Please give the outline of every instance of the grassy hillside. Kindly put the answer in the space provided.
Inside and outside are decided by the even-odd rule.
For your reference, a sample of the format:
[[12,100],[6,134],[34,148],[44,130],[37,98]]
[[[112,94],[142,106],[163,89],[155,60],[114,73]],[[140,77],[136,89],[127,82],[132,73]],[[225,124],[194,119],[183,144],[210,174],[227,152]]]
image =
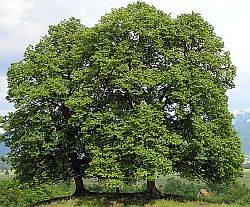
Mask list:
[[[74,190],[74,183],[69,183],[61,182],[57,184],[48,184],[31,188],[29,187],[20,189],[18,185],[16,185],[13,179],[13,171],[10,176],[5,176],[4,172],[0,172],[0,207],[20,207],[29,206],[30,203],[36,204],[41,207],[72,207],[76,206],[83,207],[120,207],[124,206],[131,207],[143,206],[150,207],[221,207],[240,207],[243,203],[245,207],[250,206],[250,189],[243,185],[244,184],[250,187],[250,170],[244,170],[244,177],[239,180],[241,184],[240,185],[228,187],[223,186],[219,189],[211,188],[210,195],[208,198],[196,197],[199,190],[203,188],[209,189],[208,186],[203,187],[204,184],[196,183],[198,182],[191,183],[176,176],[173,178],[163,176],[157,179],[157,186],[162,192],[176,196],[170,198],[177,198],[179,201],[170,200],[169,195],[167,200],[161,199],[155,200],[151,200],[144,196],[146,194],[121,194],[117,195],[112,193],[96,194],[92,194],[82,199],[76,199],[71,197]],[[111,192],[100,186],[100,183],[88,180],[85,182],[88,189],[93,192]],[[145,187],[142,182],[138,182],[137,184],[128,186],[120,190],[123,192],[136,192],[145,190]]]
[[11,178],[14,176],[14,172],[13,171],[9,171],[9,175],[7,177],[2,169],[1,171],[0,169],[0,182],[2,179]]
[[88,198],[78,199],[63,200],[61,201],[52,203],[47,205],[42,205],[38,207],[126,207],[143,207],[141,206],[150,207],[242,207],[241,205],[237,205],[217,204],[212,204],[199,201],[197,202],[192,202],[188,201],[184,202],[180,202],[171,200],[160,200],[150,201],[145,203],[141,203],[136,200],[117,200],[119,201],[106,200],[105,198],[87,197]]
[[244,173],[243,178],[241,178],[239,179],[240,183],[245,184],[250,190],[250,169],[244,169]]

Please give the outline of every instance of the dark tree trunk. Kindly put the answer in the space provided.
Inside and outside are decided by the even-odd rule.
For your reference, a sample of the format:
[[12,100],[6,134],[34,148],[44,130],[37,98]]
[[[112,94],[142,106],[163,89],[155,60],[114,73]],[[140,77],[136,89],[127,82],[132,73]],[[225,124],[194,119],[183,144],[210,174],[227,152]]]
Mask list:
[[74,177],[75,183],[75,191],[73,195],[73,196],[80,197],[84,196],[86,192],[86,190],[84,186],[83,180],[81,175],[77,175]]
[[155,180],[148,180],[147,178],[147,180],[146,189],[147,187],[146,191],[149,192],[154,192],[156,188]]
[[152,195],[157,195],[162,194],[160,192],[156,187],[156,185],[155,180],[149,180],[147,179],[146,189],[146,193]]
[[116,187],[116,193],[119,194],[120,192],[120,188],[118,187]]
[[73,196],[80,197],[84,196],[87,191],[86,190],[84,186],[83,180],[83,176],[81,170],[81,165],[80,161],[76,152],[74,152],[70,154],[71,164],[72,168],[73,168],[75,184],[75,191],[73,195]]
[[[75,145],[76,147],[76,139],[75,137],[77,133],[75,133],[80,131],[81,130],[77,130],[75,127],[71,126],[65,132],[66,135],[68,139],[71,143],[70,144],[72,147],[69,154],[70,162],[73,172],[75,184],[75,191],[73,195],[74,196],[81,197],[85,195],[87,191],[84,186],[83,180],[84,174],[85,171],[87,166],[90,161],[90,159],[86,159],[83,161],[79,156],[77,152],[74,147]],[[65,121],[68,121],[72,114],[71,110],[63,103],[62,103],[61,107],[62,113],[64,117]],[[70,78],[70,74],[69,73],[68,78]],[[71,90],[69,93],[69,97],[71,92]]]

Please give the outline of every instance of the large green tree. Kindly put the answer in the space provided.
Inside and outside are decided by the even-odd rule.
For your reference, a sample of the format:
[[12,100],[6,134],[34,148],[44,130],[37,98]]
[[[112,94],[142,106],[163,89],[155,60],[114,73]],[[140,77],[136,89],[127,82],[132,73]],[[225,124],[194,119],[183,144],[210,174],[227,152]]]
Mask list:
[[230,182],[241,174],[242,157],[239,140],[232,126],[232,115],[228,112],[226,91],[234,86],[235,68],[231,62],[229,53],[225,51],[222,40],[215,35],[213,28],[198,14],[194,13],[181,15],[174,19],[170,16],[142,2],[137,2],[125,8],[116,9],[103,17],[98,24],[91,28],[86,28],[73,18],[49,29],[49,33],[34,47],[27,48],[23,61],[12,64],[8,72],[8,81],[9,85],[8,100],[15,104],[16,111],[4,118],[3,125],[6,132],[3,140],[11,149],[10,157],[18,177],[21,181],[38,183],[53,180],[70,179],[74,177],[76,184],[75,195],[83,195],[85,191],[82,178],[88,176],[101,178],[110,186],[120,186],[124,183],[138,179],[147,179],[148,191],[154,192],[155,188],[154,180],[159,173],[179,172],[182,176],[216,182]]
[[[85,135],[87,139],[92,141],[93,145],[90,149],[96,156],[94,157],[89,170],[90,175],[102,178],[110,185],[122,185],[123,182],[139,179],[148,179],[148,183],[155,180],[157,173],[161,172],[165,174],[172,172],[172,161],[170,160],[169,147],[180,142],[180,137],[173,131],[169,131],[169,124],[165,120],[164,103],[159,98],[159,91],[166,82],[167,73],[166,68],[171,65],[174,54],[172,50],[174,37],[173,22],[170,16],[154,8],[143,3],[130,4],[127,8],[118,9],[103,17],[99,23],[93,29],[92,40],[95,52],[93,54],[90,66],[90,74],[95,94],[94,98],[95,108],[87,119],[85,127],[92,128],[92,133]],[[155,185],[149,185],[149,192],[155,189]]]
[[76,185],[75,195],[82,195],[84,192],[84,187],[82,179],[90,159],[85,146],[85,141],[81,136],[81,128],[80,123],[74,121],[74,116],[75,112],[72,106],[77,104],[87,111],[86,106],[88,102],[87,94],[89,90],[87,86],[80,80],[87,79],[85,71],[89,61],[89,53],[90,49],[86,47],[88,41],[85,34],[89,32],[77,19],[71,18],[70,20],[62,22],[55,26],[51,26],[47,35],[43,37],[36,46],[29,46],[25,52],[23,60],[12,64],[8,71],[8,95],[7,99],[15,105],[15,112],[10,113],[5,119],[4,128],[6,132],[4,138],[5,143],[11,149],[10,158],[18,179],[22,182],[28,182],[36,184],[44,182],[70,179],[74,177]]
[[[175,171],[186,177],[221,183],[234,181],[242,172],[242,156],[239,139],[232,125],[232,116],[228,110],[228,98],[225,94],[227,90],[234,87],[235,68],[231,63],[229,52],[225,51],[221,38],[217,37],[212,26],[208,23],[198,14],[194,13],[181,15],[174,19],[162,12],[142,2],[138,2],[127,7],[114,10],[109,14],[105,15],[97,25],[93,28],[94,34],[95,53],[92,57],[92,74],[96,89],[96,103],[100,108],[91,115],[97,120],[99,116],[106,120],[94,123],[92,117],[88,122],[95,125],[92,132],[87,137],[99,143],[94,149],[100,155],[94,159],[92,175],[103,177],[109,179],[145,178],[153,181],[158,172],[165,172]],[[147,112],[164,118],[163,122],[156,119],[150,119],[148,115],[141,115],[139,125],[133,125],[134,121],[145,105],[148,105]],[[143,161],[137,163],[135,157],[140,158],[143,149],[150,158],[144,157]],[[140,138],[148,136],[154,140],[148,148],[147,141],[142,142]],[[166,135],[163,143],[160,126],[164,126]],[[168,169],[160,164],[162,159],[169,164]],[[147,119],[149,125],[153,126],[149,131],[143,123],[147,123]],[[130,119],[123,119],[124,114],[129,114]],[[134,144],[121,145],[128,140]],[[159,150],[158,145],[164,148],[163,152]],[[121,138],[124,142],[115,142]],[[144,165],[148,160],[150,164]],[[128,165],[122,164],[129,161]],[[154,133],[153,127],[158,133]],[[156,127],[153,123],[158,123]],[[108,113],[111,117],[107,118]]]
[[177,147],[172,149],[173,157],[176,161],[173,166],[176,171],[181,173],[183,176],[201,178],[208,181],[219,182],[230,182],[236,179],[242,172],[242,166],[243,158],[240,145],[240,141],[232,125],[233,116],[228,110],[228,98],[225,91],[234,87],[233,80],[235,76],[235,67],[232,65],[229,52],[225,51],[223,42],[214,32],[214,28],[209,24],[197,13],[179,15],[174,21],[176,33],[176,40],[174,44],[175,50],[179,50],[178,65],[179,76],[177,80],[178,87],[171,93],[170,97],[175,104],[174,109],[176,115],[167,117],[172,124],[173,129],[178,131],[182,137],[183,142]]

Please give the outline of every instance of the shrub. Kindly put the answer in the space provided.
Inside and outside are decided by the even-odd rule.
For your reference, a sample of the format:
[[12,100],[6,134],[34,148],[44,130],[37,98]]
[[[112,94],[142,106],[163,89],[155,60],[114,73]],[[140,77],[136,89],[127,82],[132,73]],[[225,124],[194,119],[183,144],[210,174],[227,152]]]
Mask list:
[[250,193],[247,194],[243,196],[243,197],[239,199],[235,202],[236,204],[250,206]]
[[242,184],[226,185],[213,185],[209,184],[208,186],[213,193],[214,193],[213,196],[208,199],[210,202],[217,203],[224,203],[231,204],[235,203],[243,205],[244,203],[244,205],[248,203],[249,205],[250,201],[249,199],[250,197],[250,189],[247,188],[246,185]]
[[13,207],[20,206],[20,207],[29,205],[30,204],[38,203],[38,202],[51,199],[57,197],[61,196],[70,195],[72,192],[72,185],[63,182],[55,184],[45,184],[40,186],[32,187],[33,188],[26,186],[20,186],[18,182],[17,182],[13,179],[9,178],[11,179],[5,179],[0,181],[0,206],[3,207]]
[[174,195],[178,195],[186,197],[188,199],[193,199],[191,200],[197,199],[197,194],[199,193],[200,189],[204,188],[204,184],[201,184],[193,182],[185,182],[178,179],[173,178],[169,178],[167,181],[167,183],[164,188],[164,193]]

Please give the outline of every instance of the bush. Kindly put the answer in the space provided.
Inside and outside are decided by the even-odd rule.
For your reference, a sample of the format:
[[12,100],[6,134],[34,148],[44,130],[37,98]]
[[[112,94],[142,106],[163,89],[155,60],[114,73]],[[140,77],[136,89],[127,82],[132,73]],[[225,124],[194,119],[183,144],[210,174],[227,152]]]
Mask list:
[[89,190],[91,192],[103,192],[104,189],[103,188],[100,184],[91,184],[93,185],[88,185],[86,186],[87,190]]
[[[110,193],[114,193],[116,192],[116,188],[112,187],[109,187],[105,185],[106,184],[101,182],[101,181],[97,182],[92,182],[87,184],[86,187],[90,192],[101,192]],[[142,192],[146,190],[146,184],[144,183],[127,183],[120,187],[120,192],[125,193],[133,193]]]
[[70,195],[72,192],[72,186],[67,183],[63,183],[63,182],[55,184],[50,184],[52,185],[46,184],[42,185],[31,188],[27,186],[20,186],[20,184],[13,179],[9,178],[11,179],[5,179],[0,181],[0,206],[3,207],[12,207],[21,206],[19,207],[25,206],[36,203],[46,200],[61,196]]
[[250,189],[246,187],[247,186],[243,184],[225,185],[219,185],[209,184],[208,187],[209,190],[213,192],[213,196],[207,199],[209,201],[215,203],[238,204],[245,205],[249,206],[250,200],[249,201],[250,195]]
[[146,185],[145,183],[137,185],[138,184],[132,183],[131,184],[127,184],[122,187],[124,188],[121,188],[121,192],[128,193],[135,193],[142,192],[146,190]]
[[178,179],[173,178],[169,178],[167,181],[167,183],[164,188],[164,193],[174,195],[178,195],[186,197],[188,199],[195,200],[197,199],[197,195],[201,189],[205,187],[205,186],[206,185],[193,182],[185,182]]
[[[178,195],[186,197],[187,199],[194,200],[200,199],[206,201],[214,203],[218,203],[235,204],[250,206],[250,189],[246,187],[247,186],[243,184],[225,185],[218,185],[210,183],[206,184],[202,184],[195,182],[189,182],[181,181],[180,179],[168,178],[167,183],[164,188],[164,193],[174,195]],[[204,188],[208,190],[210,194],[210,196],[206,197],[198,197],[197,195],[202,188]]]
[[250,206],[250,193],[247,194],[243,196],[243,197],[239,199],[235,202],[236,204]]

